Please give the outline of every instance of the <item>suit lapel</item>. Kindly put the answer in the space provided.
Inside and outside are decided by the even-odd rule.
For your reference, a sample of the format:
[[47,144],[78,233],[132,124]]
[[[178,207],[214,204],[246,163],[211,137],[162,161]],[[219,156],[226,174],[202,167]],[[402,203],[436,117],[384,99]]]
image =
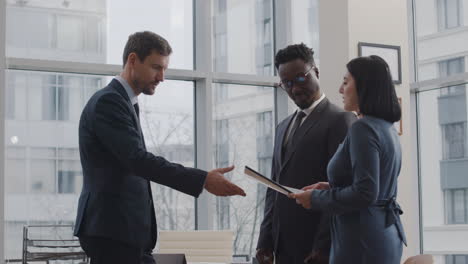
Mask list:
[[295,153],[298,145],[300,145],[300,143],[303,137],[317,124],[321,117],[321,112],[323,112],[329,103],[327,99],[328,98],[324,98],[308,116],[304,122],[298,129],[295,136],[295,140],[293,142],[292,151],[287,156],[282,159],[281,167],[279,176],[280,174],[281,176],[281,172]]
[[277,131],[278,137],[279,142],[276,142],[275,147],[274,153],[279,153],[279,157],[280,163],[281,165],[283,162],[284,157],[283,156],[283,148],[284,142],[286,138],[288,129],[291,123],[294,118],[295,114],[293,114],[288,117],[287,117],[286,121],[282,123],[282,125],[278,127]]
[[113,79],[109,85],[110,86],[114,88],[117,92],[125,98],[128,106],[129,107],[133,117],[133,120],[137,127],[138,132],[139,132],[144,144],[144,139],[141,126],[139,120],[139,119],[135,111],[133,104],[132,104],[130,99],[125,89],[118,80],[114,79]]

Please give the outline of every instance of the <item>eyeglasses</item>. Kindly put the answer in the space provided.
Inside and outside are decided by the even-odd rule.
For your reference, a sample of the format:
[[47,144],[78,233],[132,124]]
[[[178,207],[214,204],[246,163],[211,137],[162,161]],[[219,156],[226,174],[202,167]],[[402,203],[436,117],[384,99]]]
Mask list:
[[310,73],[310,72],[314,67],[315,66],[311,66],[306,72],[298,74],[293,80],[281,80],[279,84],[279,88],[280,86],[283,90],[287,91],[291,90],[295,83],[299,85],[301,85],[305,83],[307,79],[307,77]]

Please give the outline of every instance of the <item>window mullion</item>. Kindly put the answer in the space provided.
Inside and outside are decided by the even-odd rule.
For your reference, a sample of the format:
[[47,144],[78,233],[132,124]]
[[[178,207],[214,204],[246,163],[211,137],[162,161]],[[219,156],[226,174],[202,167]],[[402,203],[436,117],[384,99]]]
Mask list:
[[[203,74],[203,78],[195,80],[195,95],[194,99],[195,125],[195,163],[198,168],[207,170],[213,167],[212,160],[212,108],[212,80],[211,76],[212,68],[212,26],[212,0],[202,1],[193,0],[194,14],[194,56],[194,68]],[[208,230],[213,229],[213,209],[210,205],[212,204],[213,196],[204,191],[195,202],[195,229],[199,229]]]
[[0,169],[0,227],[2,231],[0,231],[0,261],[3,262],[5,258],[4,251],[4,245],[6,244],[4,238],[4,232],[3,232],[5,225],[4,211],[5,191],[4,184],[5,174],[5,170],[3,169],[5,165],[5,139],[4,141],[5,133],[5,115],[4,111],[5,95],[5,51],[5,46],[6,40],[5,36],[6,32],[6,1],[0,1]]

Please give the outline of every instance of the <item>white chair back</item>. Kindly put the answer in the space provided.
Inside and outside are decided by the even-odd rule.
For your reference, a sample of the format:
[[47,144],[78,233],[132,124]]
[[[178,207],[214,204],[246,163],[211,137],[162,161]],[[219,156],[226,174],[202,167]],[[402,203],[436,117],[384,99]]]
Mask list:
[[160,231],[158,237],[159,245],[159,249],[158,253],[168,253],[172,254],[177,253],[181,253],[185,254],[188,262],[201,262],[224,263],[231,263],[233,254],[233,243],[234,235],[233,231],[228,230],[216,231],[210,231],[199,230],[195,231]]

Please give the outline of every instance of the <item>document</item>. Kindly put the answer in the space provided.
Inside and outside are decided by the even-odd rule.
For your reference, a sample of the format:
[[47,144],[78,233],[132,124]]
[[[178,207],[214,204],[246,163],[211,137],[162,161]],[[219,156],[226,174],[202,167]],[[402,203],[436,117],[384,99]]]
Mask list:
[[290,193],[300,193],[304,191],[290,187],[285,186],[278,183],[264,176],[263,175],[247,166],[245,166],[244,173],[249,176],[253,179],[262,184],[274,190],[283,194],[287,195]]

